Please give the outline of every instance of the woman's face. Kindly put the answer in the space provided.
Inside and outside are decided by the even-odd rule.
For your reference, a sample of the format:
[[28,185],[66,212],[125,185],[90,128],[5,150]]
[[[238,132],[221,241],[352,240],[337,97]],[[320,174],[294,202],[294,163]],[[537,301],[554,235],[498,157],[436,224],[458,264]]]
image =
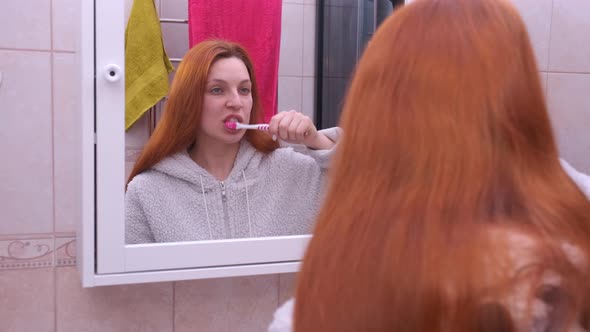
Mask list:
[[235,57],[219,59],[211,66],[204,95],[203,110],[201,117],[201,129],[198,140],[213,140],[222,143],[231,144],[238,143],[244,135],[245,130],[239,130],[229,129],[225,127],[225,122],[233,120],[243,123],[249,123],[253,103],[252,94],[252,85],[247,68],[241,60]]

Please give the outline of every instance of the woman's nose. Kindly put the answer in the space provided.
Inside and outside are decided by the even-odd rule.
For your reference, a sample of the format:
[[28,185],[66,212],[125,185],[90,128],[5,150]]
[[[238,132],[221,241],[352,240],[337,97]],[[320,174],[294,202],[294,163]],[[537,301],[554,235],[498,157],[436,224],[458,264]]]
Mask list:
[[228,101],[227,102],[227,106],[231,108],[235,108],[238,109],[242,107],[243,105],[242,99],[241,99],[239,94],[238,91],[233,91],[229,97]]

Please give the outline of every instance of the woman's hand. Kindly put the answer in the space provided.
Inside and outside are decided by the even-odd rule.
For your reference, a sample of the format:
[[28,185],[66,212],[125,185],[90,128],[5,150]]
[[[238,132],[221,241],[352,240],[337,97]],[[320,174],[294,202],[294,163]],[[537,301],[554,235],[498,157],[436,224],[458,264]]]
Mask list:
[[312,149],[320,150],[321,149],[329,149],[335,144],[324,135],[319,133],[312,120],[307,116],[299,112],[292,110],[289,111],[281,112],[272,117],[269,124],[269,133],[274,136],[286,142],[294,144],[303,144]]

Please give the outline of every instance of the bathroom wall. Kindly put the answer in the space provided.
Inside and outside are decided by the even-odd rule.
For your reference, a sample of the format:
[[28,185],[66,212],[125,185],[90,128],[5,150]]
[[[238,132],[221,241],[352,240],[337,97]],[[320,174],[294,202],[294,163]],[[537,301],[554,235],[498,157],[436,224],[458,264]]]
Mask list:
[[[0,332],[140,331],[169,332],[198,331],[264,331],[273,311],[292,291],[294,275],[278,275],[105,287],[82,289],[75,267],[75,226],[80,217],[80,112],[76,97],[79,93],[77,55],[79,0],[0,1],[0,165]],[[590,3],[586,0],[515,0],[529,26],[563,156],[579,169],[590,174],[590,93],[590,15]],[[311,112],[314,73],[309,54],[313,54],[312,27],[315,0],[284,0],[283,35],[290,35],[281,46],[279,99],[280,109],[293,108]]]
[[[3,119],[0,123],[0,184],[0,332],[139,331],[165,332],[200,331],[264,331],[278,305],[290,296],[293,283],[293,274],[104,287],[83,290],[75,265],[75,226],[80,218],[80,112],[77,97],[79,90],[77,61],[79,0],[32,0],[25,2],[1,1],[0,9],[0,108]],[[284,0],[279,87],[279,110],[299,109],[313,117],[313,88],[315,40],[315,0],[295,1]],[[188,48],[187,24],[162,24],[167,52],[171,58],[181,58]],[[156,0],[161,18],[186,18],[186,0]],[[127,136],[130,146],[141,147],[147,138],[147,118],[141,120]],[[129,0],[125,4],[128,11],[133,1]]]

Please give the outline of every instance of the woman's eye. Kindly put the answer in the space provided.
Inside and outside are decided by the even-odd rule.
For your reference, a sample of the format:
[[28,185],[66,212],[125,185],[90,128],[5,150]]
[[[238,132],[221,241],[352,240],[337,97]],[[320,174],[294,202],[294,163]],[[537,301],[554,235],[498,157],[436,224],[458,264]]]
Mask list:
[[215,88],[210,89],[210,92],[213,94],[220,94],[222,93],[222,89],[218,87],[213,87]]
[[243,94],[250,94],[251,91],[250,88],[241,88],[240,91]]

